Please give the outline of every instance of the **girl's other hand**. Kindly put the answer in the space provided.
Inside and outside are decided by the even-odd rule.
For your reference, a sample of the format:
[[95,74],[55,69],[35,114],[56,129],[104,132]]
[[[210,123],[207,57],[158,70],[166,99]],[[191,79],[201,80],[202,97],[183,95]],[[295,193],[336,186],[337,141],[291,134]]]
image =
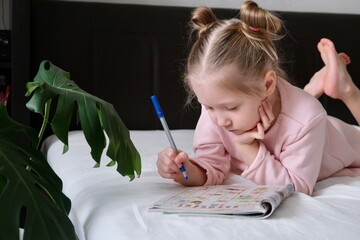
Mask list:
[[265,135],[266,130],[268,130],[271,126],[274,120],[274,116],[271,103],[266,97],[261,103],[258,110],[259,111],[260,121],[254,128],[238,136],[238,143],[241,144],[251,144],[257,139],[263,139]]

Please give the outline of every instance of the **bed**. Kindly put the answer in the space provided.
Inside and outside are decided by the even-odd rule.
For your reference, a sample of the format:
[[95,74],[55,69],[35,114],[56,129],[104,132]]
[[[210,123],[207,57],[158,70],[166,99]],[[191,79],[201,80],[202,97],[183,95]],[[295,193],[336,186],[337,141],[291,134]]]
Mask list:
[[[62,154],[63,145],[49,132],[42,148],[51,166],[63,181],[63,191],[72,201],[70,216],[80,240],[119,239],[208,239],[360,239],[360,177],[340,177],[327,179],[316,184],[312,197],[296,192],[282,204],[268,220],[232,219],[208,217],[183,217],[148,212],[148,208],[155,202],[170,194],[180,191],[184,187],[158,176],[155,163],[158,152],[169,145],[151,104],[150,96],[156,94],[161,104],[179,149],[191,152],[192,136],[199,114],[199,108],[184,108],[185,93],[181,81],[184,63],[188,51],[186,34],[188,21],[192,8],[188,7],[153,6],[91,2],[30,0],[30,77],[35,76],[40,62],[45,59],[71,73],[71,78],[83,89],[113,104],[124,122],[130,130],[131,138],[142,157],[142,175],[131,182],[117,173],[114,167],[105,167],[108,160],[104,155],[101,167],[96,169],[81,131],[74,123],[69,138],[70,149],[66,154]],[[294,84],[302,88],[314,72],[322,67],[322,62],[315,46],[321,37],[328,37],[334,41],[339,51],[345,51],[351,56],[352,62],[348,68],[354,80],[360,79],[360,27],[360,15],[319,13],[279,12],[280,17],[284,20],[288,33],[282,41],[286,58],[283,64]],[[338,117],[347,122],[355,124],[355,120],[341,102],[321,96],[320,100],[330,115]],[[213,9],[219,17],[235,17],[238,12],[233,9]],[[225,183],[253,184],[238,176],[230,176]],[[38,130],[41,122],[37,116],[30,115],[31,125]]]
[[[358,224],[360,220],[360,177],[336,177],[327,179],[317,183],[312,197],[301,193],[295,193],[285,200],[270,218],[264,220],[211,217],[187,217],[150,212],[148,210],[152,204],[168,195],[181,191],[184,187],[172,181],[161,178],[158,174],[156,168],[156,158],[159,151],[168,145],[165,133],[160,130],[148,130],[146,131],[131,131],[131,137],[142,158],[142,173],[140,177],[130,181],[117,173],[114,168],[105,166],[109,159],[104,155],[102,159],[102,166],[94,168],[94,162],[91,158],[90,150],[83,135],[82,131],[72,131],[69,137],[70,149],[66,154],[62,154],[63,145],[54,135],[47,138],[43,145],[43,149],[51,166],[63,181],[63,191],[72,200],[72,208],[69,216],[74,226],[80,240],[157,239],[155,240],[184,239],[208,240],[213,239],[340,239],[359,239],[360,231]],[[193,130],[183,130],[172,130],[173,137],[180,149],[191,153],[192,136]],[[241,183],[246,185],[252,183],[238,176],[233,175],[226,180],[226,184]]]

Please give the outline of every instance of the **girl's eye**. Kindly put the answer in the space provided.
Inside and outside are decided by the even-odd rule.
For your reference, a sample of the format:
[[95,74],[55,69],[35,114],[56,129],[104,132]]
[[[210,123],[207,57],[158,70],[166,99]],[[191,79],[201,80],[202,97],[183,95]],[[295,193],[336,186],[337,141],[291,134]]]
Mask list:
[[213,108],[209,106],[205,106],[205,109],[208,110],[213,110]]
[[233,111],[237,110],[237,107],[226,107],[226,110],[229,111]]

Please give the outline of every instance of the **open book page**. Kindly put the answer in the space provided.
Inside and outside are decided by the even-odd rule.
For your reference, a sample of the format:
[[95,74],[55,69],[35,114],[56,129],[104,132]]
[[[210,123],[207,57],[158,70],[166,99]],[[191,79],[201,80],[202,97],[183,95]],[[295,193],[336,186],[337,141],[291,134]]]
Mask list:
[[235,185],[221,185],[213,186],[191,187],[188,188],[184,191],[161,200],[155,203],[150,209],[150,211],[159,211],[165,213],[172,213],[184,215],[193,214],[226,216],[247,217],[264,218],[269,217],[285,198],[289,196],[293,191],[293,187],[291,184],[287,186],[267,186],[263,185],[253,186],[246,186],[234,184]]

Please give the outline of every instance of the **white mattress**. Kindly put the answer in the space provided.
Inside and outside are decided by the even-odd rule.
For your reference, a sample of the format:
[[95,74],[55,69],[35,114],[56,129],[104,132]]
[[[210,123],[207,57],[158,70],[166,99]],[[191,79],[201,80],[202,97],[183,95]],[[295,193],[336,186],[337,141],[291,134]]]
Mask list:
[[[360,177],[342,177],[332,178],[319,182],[316,186],[312,197],[299,193],[295,193],[280,206],[269,219],[260,220],[213,217],[186,217],[174,215],[164,215],[160,213],[148,212],[148,208],[155,202],[184,188],[170,180],[163,179],[157,174],[156,167],[157,153],[169,144],[163,131],[131,131],[131,137],[142,158],[142,175],[131,182],[126,178],[117,173],[115,167],[105,167],[109,160],[104,156],[102,160],[102,166],[98,168],[93,168],[95,162],[91,159],[90,150],[81,131],[70,132],[69,139],[70,150],[62,156],[63,145],[53,136],[49,137],[43,144],[43,149],[51,166],[62,179],[64,187],[63,191],[72,200],[72,208],[69,215],[75,227],[79,239],[93,240],[146,239],[161,240],[178,239],[182,240],[191,239],[201,240],[224,239],[319,239],[360,239]],[[191,153],[192,136],[193,130],[174,130],[172,133],[178,148]],[[240,177],[231,175],[226,183],[233,183],[238,182],[246,184],[253,184]]]

